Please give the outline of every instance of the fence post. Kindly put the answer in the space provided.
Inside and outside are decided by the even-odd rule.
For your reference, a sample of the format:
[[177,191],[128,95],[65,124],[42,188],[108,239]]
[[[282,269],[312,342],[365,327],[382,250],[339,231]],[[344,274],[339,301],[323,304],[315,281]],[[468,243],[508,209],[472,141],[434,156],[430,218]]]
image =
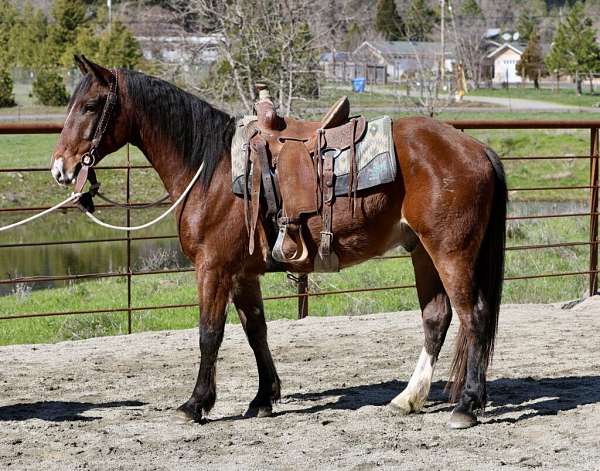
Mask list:
[[589,295],[592,296],[598,292],[598,248],[599,243],[598,234],[599,187],[599,165],[600,155],[599,128],[591,128],[590,166],[590,244],[589,287]]
[[302,319],[308,316],[308,304],[309,300],[308,283],[308,274],[300,274],[297,279],[297,291],[300,296],[298,296],[298,318]]
[[[131,231],[127,230],[127,235],[127,310],[128,335],[132,333],[132,288],[131,284],[132,280],[131,251]],[[130,205],[130,145],[127,143],[126,152],[127,163],[126,176],[126,204]],[[126,224],[129,228],[131,222],[129,205],[127,206],[126,213]]]

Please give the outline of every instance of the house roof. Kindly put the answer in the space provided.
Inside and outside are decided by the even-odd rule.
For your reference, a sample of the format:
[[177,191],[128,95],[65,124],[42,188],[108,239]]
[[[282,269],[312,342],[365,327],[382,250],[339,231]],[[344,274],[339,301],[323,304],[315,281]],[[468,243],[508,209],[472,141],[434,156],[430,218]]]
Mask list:
[[518,54],[522,55],[526,47],[527,46],[521,43],[513,42],[511,43],[505,43],[496,48],[490,52],[487,56],[487,58],[493,58],[508,49],[512,50]]
[[[520,42],[508,42],[501,45],[494,49],[486,56],[488,59],[492,59],[507,49],[510,49],[517,53],[517,54],[522,55],[528,45]],[[551,44],[547,43],[541,43],[540,46],[543,55],[548,54],[551,48]]]
[[[354,52],[355,55],[361,49],[365,47],[369,47],[377,51],[383,56],[387,58],[402,56],[414,56],[415,54],[430,55],[439,55],[441,52],[441,42],[395,41],[364,41]],[[452,54],[451,48],[447,47],[444,54],[447,56]]]

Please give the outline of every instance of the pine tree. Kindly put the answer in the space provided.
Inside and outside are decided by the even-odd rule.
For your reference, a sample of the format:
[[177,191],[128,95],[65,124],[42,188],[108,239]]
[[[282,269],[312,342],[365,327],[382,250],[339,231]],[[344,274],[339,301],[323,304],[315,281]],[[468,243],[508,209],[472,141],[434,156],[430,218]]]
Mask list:
[[64,83],[63,78],[59,71],[55,69],[46,69],[48,68],[38,71],[38,72],[33,83],[32,92],[40,104],[48,106],[63,106],[67,104],[69,99]]
[[519,39],[523,41],[529,41],[537,27],[537,22],[534,16],[525,10],[518,18],[517,23],[517,30],[519,34]]
[[405,23],[406,36],[413,41],[423,41],[427,40],[437,21],[437,16],[434,10],[429,7],[427,0],[412,0],[412,1],[408,8]]
[[569,63],[569,57],[567,49],[567,41],[565,28],[559,25],[553,39],[551,50],[545,59],[545,63],[547,70],[553,74],[556,80],[556,91],[560,92],[560,78],[563,73],[566,73]]
[[16,59],[15,57],[15,53],[11,39],[19,18],[18,12],[11,2],[8,0],[0,0],[0,68],[8,68],[14,65]]
[[524,52],[516,66],[517,73],[522,77],[533,81],[535,89],[539,89],[539,80],[545,71],[543,55],[540,45],[540,37],[535,29],[531,32],[529,41]]
[[375,30],[381,33],[387,40],[394,41],[401,40],[406,36],[404,23],[398,13],[396,7],[394,0],[379,0],[377,4],[377,8],[375,20]]
[[12,38],[17,52],[16,65],[27,68],[35,68],[46,61],[44,54],[45,49],[44,46],[48,33],[48,20],[45,14],[39,9],[32,7],[31,3],[27,2],[24,7],[21,16],[18,29],[13,31]]
[[466,0],[461,3],[459,11],[459,16],[466,18],[474,18],[482,16],[482,12],[480,7],[476,0]]
[[114,21],[110,30],[105,30],[100,38],[98,52],[98,58],[101,63],[108,67],[121,67],[134,69],[138,67],[142,58],[140,46],[138,42],[130,31],[119,21]]
[[572,7],[566,19],[559,24],[554,39],[552,49],[546,61],[548,68],[554,71],[557,76],[562,72],[566,72],[574,76],[578,94],[582,94],[582,81],[585,76],[591,77],[591,74],[600,70],[600,48],[596,41],[596,31],[593,27],[591,19],[584,14],[584,8],[582,2],[577,2]]
[[83,0],[54,0],[52,8],[52,16],[54,21],[49,28],[48,37],[48,51],[47,63],[57,66],[65,66],[72,63],[73,46],[76,40],[78,28],[84,25],[86,18],[87,6]]
[[544,0],[531,0],[527,2],[524,2],[517,20],[516,28],[522,41],[528,41],[535,30],[539,35],[539,28],[540,18],[547,14],[546,4]]
[[11,107],[16,105],[14,98],[13,91],[13,81],[11,75],[7,69],[0,66],[0,107]]

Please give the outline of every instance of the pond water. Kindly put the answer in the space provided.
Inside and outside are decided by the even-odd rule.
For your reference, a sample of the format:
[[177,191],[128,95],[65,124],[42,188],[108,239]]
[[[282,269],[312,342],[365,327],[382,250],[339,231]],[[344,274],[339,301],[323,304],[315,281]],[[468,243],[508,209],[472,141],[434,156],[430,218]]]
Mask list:
[[[24,276],[58,276],[74,274],[101,272],[105,273],[124,272],[127,264],[126,242],[110,242],[75,244],[67,243],[59,245],[18,246],[27,243],[60,242],[75,240],[89,240],[123,238],[126,233],[105,229],[95,225],[77,211],[71,210],[61,213],[56,213],[16,230],[0,233],[0,244],[15,244],[15,246],[0,249],[0,279],[11,279]],[[181,251],[177,237],[168,239],[131,241],[133,270],[152,270],[190,266],[190,262]],[[528,215],[579,212],[588,211],[586,202],[516,202],[510,204],[510,215]],[[169,218],[152,229],[131,233],[133,237],[176,235],[175,219]],[[117,224],[125,223],[125,210],[110,209],[97,212],[102,219]],[[132,224],[143,223],[155,217],[161,210],[151,209],[132,213]],[[27,284],[34,289],[66,285],[69,281],[45,281]],[[9,216],[0,213],[2,225],[24,218],[24,213]],[[0,284],[0,295],[14,293],[15,284]]]
[[[0,248],[0,279],[13,279],[18,277],[47,276],[58,276],[99,272],[106,273],[126,272],[127,260],[127,243],[123,241],[80,243],[67,243],[71,241],[126,238],[126,232],[114,231],[97,226],[76,210],[69,210],[63,213],[56,213],[15,230],[0,233],[0,246],[9,244],[13,246]],[[131,242],[131,262],[134,270],[151,270],[187,266],[191,264],[180,250],[179,239],[175,238],[152,240],[135,240]],[[176,235],[174,219],[168,219],[155,227],[144,231],[132,232],[132,237]],[[100,218],[114,224],[125,224],[125,211],[111,209],[96,212]],[[150,220],[158,214],[159,210],[147,210],[132,214],[132,224],[138,224]],[[27,284],[34,289],[56,286],[63,286],[70,281],[43,281]],[[22,213],[9,217],[4,214],[0,215],[3,225],[23,218],[30,214]],[[0,295],[11,294],[15,289],[15,284],[0,284]],[[28,243],[43,243],[36,246],[22,246]],[[58,245],[51,244],[45,245],[44,242],[62,242]]]

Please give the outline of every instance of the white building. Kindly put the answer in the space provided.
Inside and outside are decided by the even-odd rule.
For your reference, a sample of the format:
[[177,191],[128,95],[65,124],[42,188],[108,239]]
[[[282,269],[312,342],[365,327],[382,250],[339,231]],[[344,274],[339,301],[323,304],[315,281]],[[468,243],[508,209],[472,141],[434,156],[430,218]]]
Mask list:
[[489,53],[486,58],[493,63],[492,76],[492,85],[499,85],[504,83],[513,84],[518,84],[523,82],[523,78],[518,75],[516,68],[517,64],[520,60],[526,46],[519,43],[504,43]]

